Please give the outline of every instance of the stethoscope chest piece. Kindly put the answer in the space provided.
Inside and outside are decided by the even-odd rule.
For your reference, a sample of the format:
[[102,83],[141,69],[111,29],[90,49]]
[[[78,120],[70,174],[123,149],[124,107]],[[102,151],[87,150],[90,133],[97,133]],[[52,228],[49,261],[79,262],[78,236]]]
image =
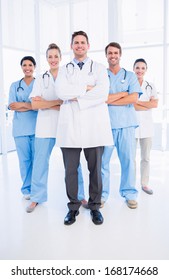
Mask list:
[[49,82],[50,76],[47,70],[42,76],[44,85],[44,87],[46,90],[49,86]]
[[89,76],[93,76],[93,72],[89,72],[88,75]]

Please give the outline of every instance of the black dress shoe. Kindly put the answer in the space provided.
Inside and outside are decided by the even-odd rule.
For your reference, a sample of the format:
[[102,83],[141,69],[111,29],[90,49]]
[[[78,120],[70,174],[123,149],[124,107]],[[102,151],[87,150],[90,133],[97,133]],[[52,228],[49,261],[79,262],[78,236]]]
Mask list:
[[64,224],[66,225],[70,225],[74,223],[76,221],[76,217],[79,213],[79,210],[75,210],[74,212],[74,210],[70,210],[67,214],[64,220]]
[[92,219],[93,223],[97,225],[99,225],[103,223],[103,219],[102,215],[99,210],[91,210],[90,212]]

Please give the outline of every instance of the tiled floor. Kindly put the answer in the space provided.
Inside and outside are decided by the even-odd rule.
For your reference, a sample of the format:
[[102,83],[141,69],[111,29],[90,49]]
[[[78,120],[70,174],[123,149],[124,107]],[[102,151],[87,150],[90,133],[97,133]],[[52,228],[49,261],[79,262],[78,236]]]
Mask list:
[[[76,259],[89,260],[131,260],[169,260],[169,254],[169,152],[152,151],[151,160],[151,178],[150,182],[155,193],[151,196],[140,190],[139,179],[139,149],[137,156],[137,186],[139,190],[138,202],[139,204],[138,208],[134,210],[128,208],[118,192],[120,176],[120,169],[118,160],[115,151],[111,161],[111,194],[109,200],[101,211],[104,217],[104,224],[100,226],[96,226],[92,223],[89,211],[82,208],[75,224],[67,227],[63,224],[63,220],[67,212],[67,200],[64,183],[64,172],[61,151],[56,147],[51,155],[48,189],[48,202],[38,206],[33,213],[29,214],[24,211],[29,201],[24,200],[20,192],[20,187],[21,183],[16,152],[11,152],[6,156],[0,156],[0,196],[1,200],[0,205],[0,260],[26,260],[30,259],[35,260],[72,260]],[[86,196],[87,190],[88,174],[84,158],[82,157],[83,170],[86,184]]]

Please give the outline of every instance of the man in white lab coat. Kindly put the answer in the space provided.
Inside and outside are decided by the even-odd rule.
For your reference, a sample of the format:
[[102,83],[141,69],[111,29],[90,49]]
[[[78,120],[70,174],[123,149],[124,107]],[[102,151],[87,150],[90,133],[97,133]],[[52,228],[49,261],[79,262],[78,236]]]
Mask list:
[[67,195],[70,201],[68,204],[69,211],[64,220],[64,225],[71,225],[76,221],[76,217],[79,213],[79,209],[82,203],[78,199],[78,168],[80,160],[80,155],[82,148],[86,157],[89,173],[89,197],[88,204],[93,223],[99,225],[103,223],[103,218],[99,210],[101,203],[102,184],[101,173],[101,164],[103,149],[104,145],[112,145],[113,143],[108,110],[106,102],[108,96],[109,86],[109,82],[107,72],[105,67],[87,57],[87,52],[89,48],[89,43],[87,34],[82,31],[77,31],[72,34],[71,47],[74,54],[74,59],[69,63],[61,68],[58,77],[58,81],[56,85],[59,98],[64,101],[60,109],[60,113],[57,134],[57,145],[61,147],[65,169],[65,179]]

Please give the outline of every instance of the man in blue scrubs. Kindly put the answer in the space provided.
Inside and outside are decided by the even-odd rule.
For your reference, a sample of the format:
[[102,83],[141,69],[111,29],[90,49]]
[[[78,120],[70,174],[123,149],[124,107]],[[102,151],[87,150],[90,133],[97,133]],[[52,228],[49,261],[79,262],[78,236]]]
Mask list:
[[112,42],[106,46],[105,51],[107,59],[109,65],[108,74],[110,82],[109,95],[107,103],[108,105],[111,124],[112,132],[114,140],[114,146],[106,146],[104,150],[102,162],[102,178],[103,182],[102,201],[102,206],[103,206],[108,197],[110,188],[110,176],[109,165],[111,157],[114,147],[116,147],[119,160],[120,159],[121,169],[120,195],[125,198],[128,207],[133,209],[137,208],[137,202],[136,200],[138,192],[135,186],[135,147],[136,143],[135,138],[135,128],[138,126],[136,117],[136,113],[133,105],[138,99],[139,94],[141,94],[141,89],[136,76],[133,72],[127,71],[120,67],[120,59],[122,54],[122,50],[120,45],[116,42]]

